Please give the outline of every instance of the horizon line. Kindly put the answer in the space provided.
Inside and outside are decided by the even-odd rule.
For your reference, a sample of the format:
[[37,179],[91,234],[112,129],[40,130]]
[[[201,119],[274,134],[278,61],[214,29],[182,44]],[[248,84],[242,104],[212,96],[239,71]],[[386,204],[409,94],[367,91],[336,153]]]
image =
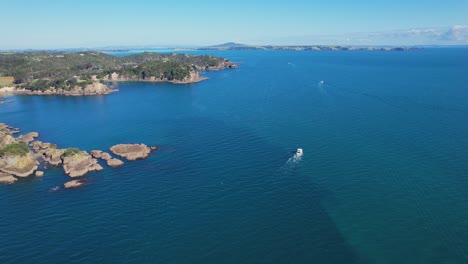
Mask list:
[[70,47],[50,48],[34,48],[0,49],[0,52],[25,51],[57,51],[80,50],[98,51],[99,50],[126,49],[150,49],[159,50],[170,49],[188,49],[209,48],[230,43],[244,46],[245,47],[386,47],[393,48],[397,47],[428,48],[426,47],[443,48],[468,47],[468,44],[410,44],[406,45],[384,44],[371,45],[361,44],[308,44],[282,45],[274,45],[268,44],[264,45],[248,44],[233,42],[225,42],[225,43],[210,45],[179,45],[175,44],[167,45],[150,44],[136,45],[117,45],[93,46]]

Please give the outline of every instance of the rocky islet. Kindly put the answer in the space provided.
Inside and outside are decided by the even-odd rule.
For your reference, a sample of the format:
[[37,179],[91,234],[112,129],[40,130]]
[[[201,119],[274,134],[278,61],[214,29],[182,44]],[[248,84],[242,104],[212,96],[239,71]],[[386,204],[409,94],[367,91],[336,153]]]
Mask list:
[[[65,174],[72,178],[80,178],[80,180],[75,180],[65,183],[64,188],[75,188],[83,185],[81,178],[90,172],[99,171],[105,169],[99,164],[98,159],[106,162],[107,166],[112,167],[119,167],[125,164],[122,160],[112,157],[109,153],[98,150],[93,150],[89,153],[75,148],[60,149],[56,144],[35,140],[40,134],[36,132],[28,133],[15,138],[13,134],[18,133],[19,129],[0,123],[0,183],[7,184],[11,184],[17,182],[19,178],[23,178],[31,176],[42,177],[45,175],[43,170],[47,169],[47,165],[60,166],[63,168]],[[118,144],[110,148],[111,152],[128,160],[132,160],[143,159],[149,156],[157,147],[149,147],[144,144]],[[39,170],[41,164],[43,169]]]

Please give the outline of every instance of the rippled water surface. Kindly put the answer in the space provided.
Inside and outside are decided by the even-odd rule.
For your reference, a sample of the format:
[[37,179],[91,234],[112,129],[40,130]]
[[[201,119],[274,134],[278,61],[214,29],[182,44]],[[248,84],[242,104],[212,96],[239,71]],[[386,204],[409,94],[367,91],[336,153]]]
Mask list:
[[[210,80],[192,85],[137,83],[118,83],[119,92],[108,96],[86,97],[59,97],[17,96],[6,99],[14,101],[0,106],[0,121],[19,127],[23,132],[36,131],[41,133],[41,140],[54,142],[63,147],[75,146],[85,150],[106,149],[117,143],[138,142],[161,147],[146,160],[128,162],[122,167],[88,174],[89,183],[81,189],[49,191],[69,180],[59,168],[53,168],[42,178],[21,180],[18,184],[0,186],[0,263],[299,263],[468,263],[468,51],[464,49],[427,49],[410,52],[343,52],[239,51],[210,52],[240,63],[240,69],[206,73]],[[304,148],[302,159],[291,159],[296,148]]]

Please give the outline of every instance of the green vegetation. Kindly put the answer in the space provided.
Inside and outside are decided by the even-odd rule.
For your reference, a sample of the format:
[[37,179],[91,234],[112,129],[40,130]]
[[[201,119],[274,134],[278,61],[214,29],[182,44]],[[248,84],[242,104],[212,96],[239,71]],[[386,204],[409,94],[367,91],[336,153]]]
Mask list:
[[81,152],[80,151],[78,148],[68,148],[64,151],[63,156],[66,157],[73,156]]
[[12,143],[7,145],[2,148],[0,148],[0,157],[7,156],[5,155],[18,156],[25,156],[29,151],[28,145],[27,144],[23,142],[18,142],[20,143]]
[[195,56],[183,54],[171,54],[143,53],[120,57],[113,56],[99,52],[67,53],[27,52],[20,53],[0,53],[0,77],[0,85],[13,83],[32,91],[44,91],[51,88],[69,90],[79,87],[84,88],[93,82],[93,75],[99,79],[106,77],[115,72],[131,79],[148,79],[152,77],[156,79],[172,81],[177,80],[181,81],[190,76],[191,72],[218,66],[222,63],[225,59],[211,56]]
[[155,77],[161,79],[166,79],[170,81],[175,80],[182,80],[190,75],[191,68],[187,65],[176,61],[147,61],[135,67],[125,67],[117,71],[121,75],[131,78],[147,79],[150,77]]

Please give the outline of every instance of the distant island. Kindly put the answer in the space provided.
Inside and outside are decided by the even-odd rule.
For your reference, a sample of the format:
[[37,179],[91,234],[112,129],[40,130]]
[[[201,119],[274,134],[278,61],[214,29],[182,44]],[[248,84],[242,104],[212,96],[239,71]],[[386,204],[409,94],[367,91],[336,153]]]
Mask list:
[[200,76],[200,71],[211,70],[220,70],[232,68],[238,68],[236,64],[226,59],[207,55],[201,56],[196,56],[184,54],[161,54],[148,52],[120,57],[113,56],[102,52],[87,51],[86,52],[0,52],[0,92],[7,92],[19,94],[50,95],[89,95],[108,94],[116,91],[108,87],[107,82],[128,81],[186,83],[198,82],[207,79]]
[[249,45],[231,42],[227,42],[227,43],[216,45],[197,48],[197,50],[283,50],[306,51],[319,51],[323,50],[332,51],[344,50],[355,51],[361,50],[378,51],[409,51],[414,50],[419,48],[409,47],[386,47],[364,46],[352,46],[330,45],[298,45],[282,46],[266,45],[262,46],[254,45]]

